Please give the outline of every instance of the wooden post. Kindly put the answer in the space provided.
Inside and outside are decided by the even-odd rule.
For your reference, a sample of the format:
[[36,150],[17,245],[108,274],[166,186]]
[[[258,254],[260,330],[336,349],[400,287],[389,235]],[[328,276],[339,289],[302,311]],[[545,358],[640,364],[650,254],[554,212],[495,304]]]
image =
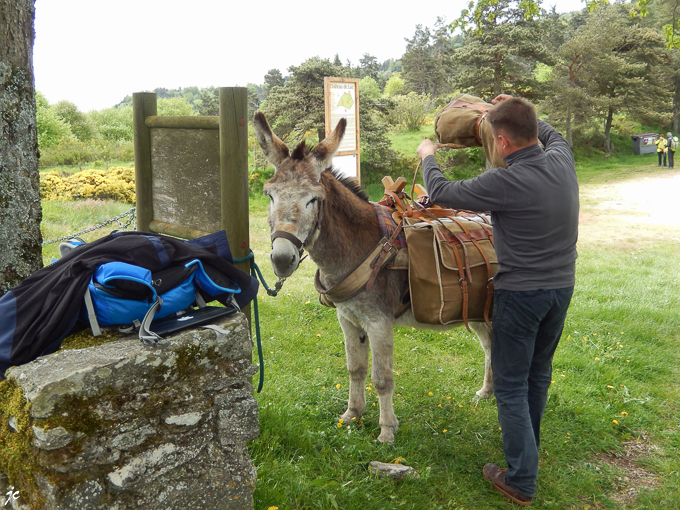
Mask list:
[[137,231],[149,231],[149,225],[153,218],[152,176],[151,157],[150,128],[146,126],[145,119],[150,116],[157,116],[157,106],[156,93],[133,93],[133,113],[135,169]]
[[[234,258],[242,258],[250,253],[249,238],[248,154],[247,107],[247,89],[243,87],[220,87],[219,93],[221,192],[221,224],[226,231],[231,250]],[[236,265],[250,274],[250,261]],[[243,310],[250,320],[250,306]]]

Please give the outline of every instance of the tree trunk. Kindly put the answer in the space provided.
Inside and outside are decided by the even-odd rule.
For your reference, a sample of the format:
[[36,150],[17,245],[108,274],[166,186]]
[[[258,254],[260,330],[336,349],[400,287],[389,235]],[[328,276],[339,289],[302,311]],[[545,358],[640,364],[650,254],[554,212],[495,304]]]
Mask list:
[[672,131],[675,135],[680,132],[680,71],[676,70],[673,77],[674,90],[673,101],[673,107],[672,111],[673,115],[672,122]]
[[604,149],[608,156],[610,155],[613,149],[611,142],[611,130],[613,122],[613,108],[610,106],[608,109],[608,113],[604,131],[605,138],[604,143]]
[[565,123],[565,138],[570,148],[573,148],[573,144],[571,124],[571,116],[572,118],[571,110],[571,106],[567,106],[566,116]]
[[34,0],[0,0],[0,112],[0,222],[0,295],[15,286],[42,266],[42,258],[40,225],[42,217],[39,193],[38,148],[36,125],[36,110],[33,69],[34,13]]

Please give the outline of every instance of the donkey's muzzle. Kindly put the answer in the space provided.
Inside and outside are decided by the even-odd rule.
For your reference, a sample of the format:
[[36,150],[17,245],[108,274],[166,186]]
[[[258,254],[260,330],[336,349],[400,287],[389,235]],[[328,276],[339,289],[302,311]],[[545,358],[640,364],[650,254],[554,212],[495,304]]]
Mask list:
[[272,250],[270,256],[272,266],[277,277],[286,278],[293,274],[299,265],[300,261],[300,252],[296,246],[289,240],[283,237],[278,237],[272,241]]

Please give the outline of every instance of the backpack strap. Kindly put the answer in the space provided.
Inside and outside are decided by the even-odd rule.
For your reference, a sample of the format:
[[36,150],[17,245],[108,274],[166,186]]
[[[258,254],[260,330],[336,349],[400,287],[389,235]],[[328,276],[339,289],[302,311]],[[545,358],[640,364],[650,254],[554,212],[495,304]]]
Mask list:
[[95,312],[91,294],[88,286],[84,298],[85,303],[89,322],[94,337],[97,337],[101,335],[101,330],[98,323]]
[[150,325],[153,320],[155,315],[160,309],[162,305],[162,299],[158,295],[156,300],[152,305],[147,312],[140,325],[139,336],[140,341],[147,345],[156,345],[161,338],[159,335],[150,330]]

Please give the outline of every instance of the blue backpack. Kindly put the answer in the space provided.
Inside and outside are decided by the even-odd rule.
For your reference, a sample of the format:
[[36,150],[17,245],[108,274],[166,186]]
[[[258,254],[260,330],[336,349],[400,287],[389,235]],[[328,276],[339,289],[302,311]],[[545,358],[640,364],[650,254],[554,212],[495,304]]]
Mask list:
[[144,343],[157,343],[158,335],[151,330],[151,322],[188,310],[193,306],[206,307],[206,300],[228,293],[232,294],[229,304],[238,309],[232,295],[242,291],[229,280],[216,283],[206,272],[200,260],[196,259],[183,265],[171,266],[155,273],[143,267],[122,262],[111,262],[100,265],[91,277],[85,296],[85,305],[81,312],[81,318],[88,320],[94,336],[99,336],[101,332],[100,326],[131,325],[139,328],[139,337]]

